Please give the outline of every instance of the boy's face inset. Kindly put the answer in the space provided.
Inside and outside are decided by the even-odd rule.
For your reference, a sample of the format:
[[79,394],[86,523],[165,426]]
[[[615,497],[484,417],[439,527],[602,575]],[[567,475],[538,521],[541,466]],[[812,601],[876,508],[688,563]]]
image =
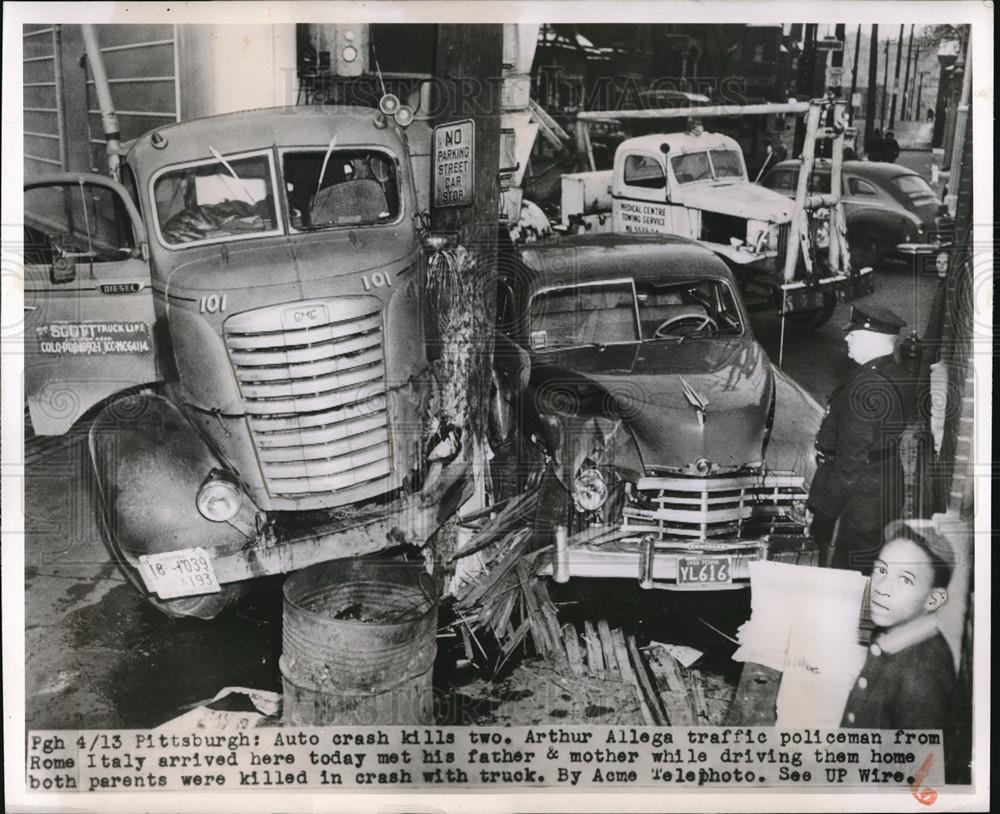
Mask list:
[[947,599],[946,589],[934,587],[934,570],[931,559],[921,547],[909,540],[897,539],[886,542],[875,562],[871,580],[871,592],[870,597],[872,621],[879,627],[892,627],[912,620],[941,606]]

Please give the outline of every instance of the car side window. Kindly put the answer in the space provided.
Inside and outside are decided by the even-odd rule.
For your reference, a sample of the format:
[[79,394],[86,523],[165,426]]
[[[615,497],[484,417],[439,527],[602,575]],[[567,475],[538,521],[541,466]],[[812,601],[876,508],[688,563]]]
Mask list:
[[624,181],[627,185],[653,189],[663,189],[666,185],[666,180],[662,167],[658,161],[652,157],[637,154],[626,156],[624,172]]
[[57,183],[29,187],[24,194],[25,263],[50,265],[56,257],[84,259],[93,262],[117,262],[129,257],[136,245],[129,218],[122,201],[114,191],[106,187],[87,183]]
[[849,193],[853,195],[857,195],[877,197],[877,191],[875,187],[867,182],[859,178],[851,177],[848,182]]

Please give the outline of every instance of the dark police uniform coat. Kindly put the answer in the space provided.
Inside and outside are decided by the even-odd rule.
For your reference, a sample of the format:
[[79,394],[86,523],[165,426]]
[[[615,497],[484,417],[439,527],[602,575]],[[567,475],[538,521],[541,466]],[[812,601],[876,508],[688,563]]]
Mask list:
[[831,518],[840,518],[832,565],[839,568],[854,568],[867,574],[880,547],[883,527],[900,516],[903,502],[903,476],[898,447],[908,416],[907,375],[889,355],[877,358],[860,367],[851,379],[833,392],[816,439],[819,464],[811,486],[809,504],[813,511]]
[[924,616],[889,630],[872,644],[862,670],[848,698],[841,722],[842,727],[890,729],[939,729],[949,732],[954,724],[958,688],[952,653],[947,643],[938,631],[933,616]]

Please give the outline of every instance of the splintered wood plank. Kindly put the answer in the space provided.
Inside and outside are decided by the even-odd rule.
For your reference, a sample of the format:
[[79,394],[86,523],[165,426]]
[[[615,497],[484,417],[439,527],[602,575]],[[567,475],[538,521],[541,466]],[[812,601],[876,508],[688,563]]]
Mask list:
[[611,630],[612,642],[619,669],[625,682],[631,685],[638,699],[643,717],[647,725],[653,726],[658,725],[657,715],[650,706],[644,694],[639,681],[630,663],[623,633],[620,628]]
[[569,661],[570,668],[575,675],[585,675],[586,669],[584,665],[582,651],[575,627],[570,624],[565,627],[563,631],[563,639],[567,656]]
[[615,652],[614,642],[609,625],[606,619],[600,619],[597,623],[598,632],[606,665],[609,673],[613,676],[618,675],[622,675]]
[[663,705],[659,695],[650,679],[648,668],[636,644],[634,637],[628,636],[625,641],[634,672],[638,679],[640,688],[645,697],[645,701],[652,711],[654,719],[657,719],[658,725],[670,725],[670,720],[668,714]]
[[558,621],[556,609],[550,598],[545,584],[541,581],[536,579],[533,586],[533,590],[536,596],[540,612],[548,631],[553,653],[558,663],[565,664],[568,659],[561,630]]
[[773,726],[776,720],[776,700],[782,676],[781,672],[759,664],[748,662],[744,664],[736,691],[727,713],[724,726]]
[[605,664],[601,644],[597,630],[592,622],[589,619],[584,621],[584,638],[586,645],[588,660],[588,664],[590,671],[597,676],[603,678],[606,673]]

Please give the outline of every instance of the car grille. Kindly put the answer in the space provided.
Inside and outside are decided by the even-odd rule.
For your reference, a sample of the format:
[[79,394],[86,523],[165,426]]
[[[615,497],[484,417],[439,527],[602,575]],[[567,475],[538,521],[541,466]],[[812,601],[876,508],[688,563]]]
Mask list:
[[661,539],[678,538],[697,539],[758,537],[766,533],[794,533],[802,528],[787,516],[792,502],[803,501],[807,498],[802,477],[774,474],[759,475],[751,474],[730,477],[696,478],[645,477],[638,481],[635,499],[624,508],[624,529],[644,534],[654,533]]
[[379,300],[365,297],[322,300],[270,307],[240,314],[227,320],[223,331],[268,490],[272,496],[291,497],[330,492],[384,477],[392,471],[383,350],[383,316]]

